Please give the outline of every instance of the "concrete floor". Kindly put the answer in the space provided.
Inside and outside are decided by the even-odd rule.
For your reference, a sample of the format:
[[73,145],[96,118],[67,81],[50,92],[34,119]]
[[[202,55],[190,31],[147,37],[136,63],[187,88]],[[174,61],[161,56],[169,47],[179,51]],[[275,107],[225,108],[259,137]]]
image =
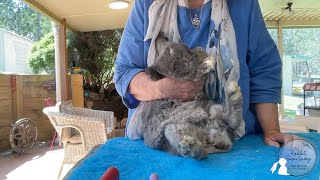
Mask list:
[[[31,180],[57,180],[59,171],[62,163],[63,157],[63,149],[59,146],[55,146],[50,152],[50,147],[35,148],[23,154],[19,155],[15,154],[7,157],[0,157],[0,180],[6,180],[4,179],[15,180],[20,180],[24,179]],[[64,165],[60,179],[71,169],[73,165],[66,164]]]

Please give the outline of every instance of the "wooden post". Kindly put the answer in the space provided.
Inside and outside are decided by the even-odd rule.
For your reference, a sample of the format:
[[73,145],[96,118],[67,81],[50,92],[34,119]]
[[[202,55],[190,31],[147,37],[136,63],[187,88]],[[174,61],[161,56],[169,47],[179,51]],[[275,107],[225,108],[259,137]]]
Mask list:
[[[283,64],[284,64],[283,61],[283,57],[284,53],[283,48],[283,27],[282,22],[280,19],[278,22],[278,28],[277,26],[278,34],[278,48],[282,63]],[[279,120],[284,119],[284,90],[283,92],[284,87],[284,83],[283,79],[284,81],[283,75],[284,77],[283,69],[282,71],[282,82],[281,99],[281,103],[279,107]]]
[[56,102],[61,102],[61,85],[60,81],[61,77],[60,72],[60,59],[59,53],[60,55],[59,40],[59,33],[58,28],[60,27],[56,24],[52,22],[52,28],[54,35],[55,53],[55,75],[56,93]]
[[79,107],[83,108],[84,106],[84,100],[83,83],[83,78],[82,74],[71,74],[71,83],[72,99],[72,103],[74,107]]
[[71,98],[69,96],[68,98],[69,92],[69,88],[67,79],[68,65],[67,47],[66,34],[66,19],[62,19],[62,23],[59,28],[59,32],[60,36],[59,35],[60,41],[60,55],[61,61],[60,59],[61,64],[61,68],[63,71],[61,72],[62,77],[61,81],[62,79],[61,87],[63,92],[62,95],[62,99],[63,101],[67,101]]
[[66,21],[64,18],[61,23],[61,25],[53,25],[53,27],[55,38],[55,60],[56,88],[56,101],[58,102],[63,101],[67,101],[68,100],[69,88],[67,82],[67,69],[68,67],[66,37]]
[[[18,120],[22,118],[23,118],[23,91],[22,80],[22,76],[20,75],[14,75],[15,78],[12,81],[14,81],[15,85],[14,91],[12,93],[12,123],[14,123]],[[10,82],[12,83],[14,82]]]

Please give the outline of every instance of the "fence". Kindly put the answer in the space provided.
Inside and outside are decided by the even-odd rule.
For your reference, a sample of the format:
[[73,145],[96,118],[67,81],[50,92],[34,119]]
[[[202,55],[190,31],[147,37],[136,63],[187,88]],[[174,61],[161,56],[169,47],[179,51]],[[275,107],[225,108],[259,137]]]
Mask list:
[[49,121],[49,119],[41,112],[44,107],[44,98],[51,98],[55,99],[55,87],[54,76],[46,75],[0,75],[0,151],[2,151],[10,148],[9,143],[8,137],[11,125],[11,124],[22,118],[28,118],[32,119],[35,123],[38,129],[38,140],[42,141],[51,139],[55,130]]
[[4,75],[0,75],[0,151],[9,147],[9,143],[8,136],[12,121],[13,120],[12,115],[12,94],[10,76]]

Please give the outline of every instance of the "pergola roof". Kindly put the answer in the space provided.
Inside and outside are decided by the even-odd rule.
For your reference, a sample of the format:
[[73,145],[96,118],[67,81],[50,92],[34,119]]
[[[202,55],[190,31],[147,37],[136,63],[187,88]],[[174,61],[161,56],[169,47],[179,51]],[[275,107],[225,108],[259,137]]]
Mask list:
[[129,8],[122,10],[114,10],[108,7],[109,2],[114,0],[24,0],[27,4],[48,16],[57,23],[61,23],[62,19],[66,19],[67,25],[68,28],[77,31],[85,32],[90,31],[95,31],[111,29],[123,28],[126,22],[128,16],[132,7],[133,0],[128,0],[129,4]]
[[[113,10],[108,7],[108,3],[113,0],[95,0],[93,1],[83,0],[23,0],[28,4],[47,15],[56,22],[59,23],[65,18],[69,29],[83,32],[90,31],[105,30],[110,29],[123,28],[124,26],[132,6],[134,0],[129,0],[129,8],[122,10]],[[320,0],[259,0],[263,14],[268,26],[276,26],[281,20],[283,26],[320,26]],[[292,2],[293,4],[292,9],[294,13],[290,16],[286,11],[281,10],[281,8],[286,7],[288,2]]]
[[[320,0],[259,0],[259,1],[263,14],[265,20],[269,26],[275,26],[281,21],[283,26],[291,27],[300,26],[307,26],[316,27],[314,26],[320,27]],[[285,8],[289,2],[293,2],[292,8],[293,14],[288,13],[288,10],[284,10],[281,8]]]

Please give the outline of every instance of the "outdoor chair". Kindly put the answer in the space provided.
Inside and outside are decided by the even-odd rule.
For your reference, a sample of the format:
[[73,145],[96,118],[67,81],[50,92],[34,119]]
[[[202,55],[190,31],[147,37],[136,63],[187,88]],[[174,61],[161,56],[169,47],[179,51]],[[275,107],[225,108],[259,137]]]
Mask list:
[[48,117],[50,121],[54,127],[59,136],[64,148],[64,158],[59,174],[59,177],[64,164],[74,164],[87,155],[90,150],[97,144],[104,144],[107,140],[107,134],[111,132],[114,126],[114,113],[109,111],[103,111],[72,107],[71,101],[66,103],[58,103],[52,107],[47,107],[42,110]]

